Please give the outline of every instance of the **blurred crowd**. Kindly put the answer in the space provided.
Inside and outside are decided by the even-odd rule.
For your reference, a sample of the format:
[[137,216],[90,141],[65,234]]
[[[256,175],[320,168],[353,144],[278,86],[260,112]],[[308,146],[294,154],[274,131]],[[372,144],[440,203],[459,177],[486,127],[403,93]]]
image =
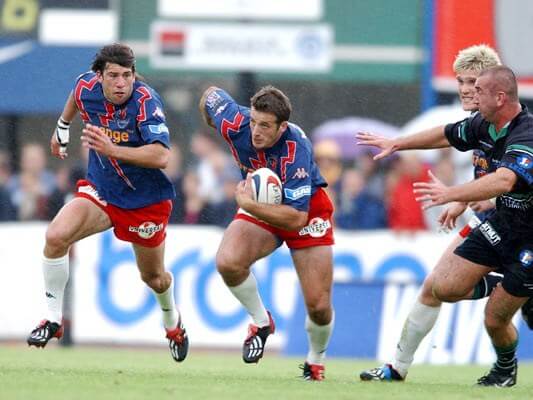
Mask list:
[[[335,141],[327,139],[314,143],[315,158],[323,175],[329,184],[328,193],[336,205],[335,222],[338,229],[356,230],[391,229],[401,231],[433,230],[437,228],[436,219],[439,211],[423,212],[412,194],[412,182],[427,180],[429,168],[445,183],[452,184],[456,181],[455,168],[449,152],[443,151],[430,163],[422,159],[419,154],[407,152],[380,162],[373,161],[373,152],[362,150],[355,157],[348,159],[342,156],[341,145]],[[223,144],[212,133],[196,132],[192,137],[186,148],[177,144],[172,145],[169,165],[165,171],[175,186],[177,197],[174,203],[170,223],[227,226],[232,219],[237,207],[234,198],[235,187],[241,179],[240,173]],[[48,166],[49,157],[47,149],[38,143],[27,143],[22,146],[18,171],[11,171],[9,154],[0,149],[0,221],[18,221],[51,220],[75,190],[76,182],[85,176],[86,154],[83,150],[78,164],[65,164],[52,172]]]

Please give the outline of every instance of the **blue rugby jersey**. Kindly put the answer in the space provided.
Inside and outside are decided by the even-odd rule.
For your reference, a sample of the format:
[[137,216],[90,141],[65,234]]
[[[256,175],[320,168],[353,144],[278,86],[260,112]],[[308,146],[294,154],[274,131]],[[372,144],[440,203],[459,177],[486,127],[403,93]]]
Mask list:
[[310,198],[316,191],[318,187],[324,187],[328,185],[321,175],[313,157],[312,145],[301,128],[294,124],[289,123],[288,127],[277,142],[270,148],[262,150],[256,150],[252,145],[250,123],[250,108],[238,105],[228,93],[221,89],[216,89],[206,99],[206,111],[216,125],[218,132],[228,144],[234,158],[241,170],[244,179],[246,174],[262,167],[266,167],[274,171],[281,179],[283,186],[283,203],[301,211],[308,211]]
[[[135,81],[131,97],[127,102],[119,106],[113,104],[105,99],[102,88],[94,72],[86,72],[77,78],[73,91],[73,95],[83,122],[97,126],[107,134],[115,144],[120,146],[137,147],[158,142],[169,148],[169,132],[166,124],[160,97],[155,91],[143,82]],[[100,154],[90,149],[87,178],[96,188],[102,199],[116,206],[126,209],[133,209],[147,206],[175,197],[175,192],[172,184],[163,172],[159,169],[139,167]]]

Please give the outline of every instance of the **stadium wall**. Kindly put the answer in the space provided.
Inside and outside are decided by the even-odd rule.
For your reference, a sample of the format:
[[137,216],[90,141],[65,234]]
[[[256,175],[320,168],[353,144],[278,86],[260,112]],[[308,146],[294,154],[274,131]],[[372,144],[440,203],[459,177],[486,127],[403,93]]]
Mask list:
[[[329,351],[330,356],[386,359],[392,355],[406,315],[417,294],[419,284],[451,239],[451,235],[428,233],[409,235],[397,235],[390,232],[354,233],[338,231],[334,250],[335,272],[334,304],[336,309],[336,327]],[[165,345],[160,314],[155,299],[139,278],[130,246],[114,238],[110,231],[84,240],[75,246],[71,272],[74,285],[73,317],[73,340],[78,343]],[[168,233],[166,262],[176,279],[176,294],[191,340],[191,347],[239,348],[250,320],[225,287],[215,268],[214,257],[223,232],[219,228],[171,226]],[[39,223],[0,224],[1,262],[0,290],[5,306],[0,309],[0,339],[22,340],[45,312],[40,261],[46,225]],[[283,246],[266,259],[256,263],[254,270],[265,302],[276,320],[278,330],[269,341],[270,347],[291,355],[305,354],[306,340],[303,327],[304,309],[288,250]],[[444,305],[434,333],[425,341],[417,355],[417,362],[444,363],[486,363],[494,359],[490,342],[483,328],[483,301],[468,301],[455,305]],[[515,319],[522,333],[520,357],[533,359],[533,341],[523,321]]]

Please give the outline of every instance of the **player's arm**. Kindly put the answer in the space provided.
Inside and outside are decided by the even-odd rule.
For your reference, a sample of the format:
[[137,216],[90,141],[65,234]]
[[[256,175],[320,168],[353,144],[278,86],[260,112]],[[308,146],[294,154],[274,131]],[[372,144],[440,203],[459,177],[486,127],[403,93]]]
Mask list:
[[152,143],[137,147],[120,146],[113,143],[109,137],[97,127],[88,123],[83,130],[82,142],[84,146],[96,151],[101,154],[126,163],[146,168],[156,168],[163,169],[167,167],[169,156],[169,149],[161,143],[157,142]]
[[445,126],[438,126],[407,136],[392,138],[383,137],[372,133],[364,132],[356,133],[357,145],[367,145],[379,148],[381,152],[374,156],[374,160],[378,160],[392,154],[397,151],[415,149],[429,149],[450,147],[450,144],[445,134]]
[[51,138],[50,143],[51,154],[56,157],[63,159],[67,157],[66,147],[69,142],[69,129],[71,123],[78,111],[72,92],[71,92],[68,97]]
[[247,178],[239,183],[236,190],[236,201],[241,208],[263,221],[269,224],[282,229],[290,231],[297,231],[306,226],[308,217],[308,213],[304,211],[300,211],[288,205],[275,205],[263,203],[259,203],[253,200],[252,186],[251,179],[251,174],[248,174]]
[[424,209],[439,205],[446,204],[453,201],[470,202],[490,199],[511,191],[516,183],[518,178],[516,174],[511,169],[504,167],[500,167],[494,172],[488,174],[480,178],[464,184],[453,186],[446,186],[441,182],[430,172],[431,182],[418,182],[414,183],[414,193],[419,196],[415,200],[424,203]]
[[213,92],[217,90],[218,90],[218,88],[214,86],[212,86],[205,90],[200,99],[199,104],[199,108],[200,114],[202,117],[206,124],[216,129],[216,126],[214,122],[208,113],[206,109],[206,100],[209,95]]

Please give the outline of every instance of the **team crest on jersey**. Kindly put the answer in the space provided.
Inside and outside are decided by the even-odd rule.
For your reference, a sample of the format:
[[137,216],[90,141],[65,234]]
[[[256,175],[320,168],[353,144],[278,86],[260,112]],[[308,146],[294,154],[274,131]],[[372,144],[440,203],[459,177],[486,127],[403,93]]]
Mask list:
[[521,263],[524,267],[529,267],[532,265],[533,261],[533,252],[530,250],[526,250],[528,249],[521,251],[520,256],[519,254],[519,259]]
[[329,220],[324,220],[319,217],[315,218],[311,219],[308,225],[300,230],[299,233],[300,236],[309,235],[315,238],[326,236],[327,230],[331,228],[331,224]]
[[531,160],[531,158],[525,156],[521,156],[517,158],[517,164],[523,168],[526,169],[530,169],[533,165],[533,160]]
[[129,232],[134,232],[138,234],[138,236],[144,239],[148,239],[152,238],[155,234],[163,229],[163,224],[156,225],[154,222],[148,221],[142,223],[138,226],[129,226]]

